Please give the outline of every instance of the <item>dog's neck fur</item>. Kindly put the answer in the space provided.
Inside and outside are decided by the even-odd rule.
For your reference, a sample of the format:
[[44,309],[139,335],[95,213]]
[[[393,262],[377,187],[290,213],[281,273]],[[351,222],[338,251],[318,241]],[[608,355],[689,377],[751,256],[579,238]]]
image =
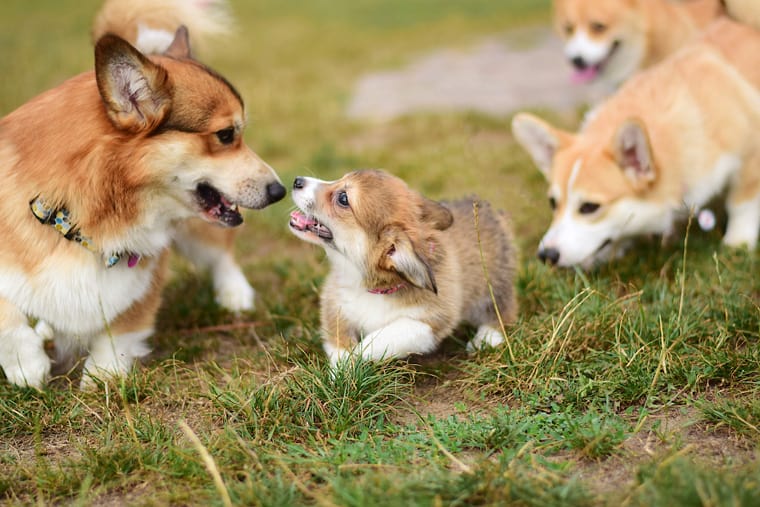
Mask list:
[[[160,202],[171,198],[162,194],[148,172],[134,165],[150,143],[144,135],[130,135],[117,130],[106,116],[92,71],[73,78],[56,88],[42,94],[0,120],[0,137],[16,152],[18,162],[10,167],[1,168],[6,180],[16,188],[25,205],[37,196],[43,196],[51,205],[68,209],[79,227],[106,253],[133,252],[148,256],[157,254],[171,242],[166,231],[169,222],[183,217],[167,217],[164,210],[176,208],[168,206],[153,214],[140,203],[149,202],[151,207],[159,207]],[[30,187],[30,181],[45,183],[35,188]],[[52,158],[48,151],[54,149],[58,153]],[[154,197],[146,200],[146,194]]]

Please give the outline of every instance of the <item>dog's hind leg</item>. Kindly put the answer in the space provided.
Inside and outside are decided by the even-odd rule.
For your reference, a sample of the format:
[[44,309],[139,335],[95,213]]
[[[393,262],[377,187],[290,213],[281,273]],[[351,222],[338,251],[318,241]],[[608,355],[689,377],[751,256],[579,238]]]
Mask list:
[[182,255],[189,259],[194,265],[202,269],[208,269],[212,277],[216,301],[221,306],[233,312],[249,311],[254,309],[255,291],[248,282],[234,256],[234,242],[236,231],[233,229],[223,228],[197,220],[188,220],[179,227],[175,239],[175,243]]
[[27,317],[8,301],[0,298],[0,364],[7,378],[11,383],[21,386],[40,388],[44,386],[50,373],[51,363],[44,349],[44,339],[37,334],[29,325]]
[[150,349],[146,341],[154,332],[155,317],[161,302],[161,294],[168,264],[168,250],[163,253],[156,267],[151,287],[141,299],[137,301],[113,321],[107,329],[90,340],[88,348],[89,355],[85,363],[81,384],[83,389],[95,386],[95,377],[104,380],[125,375],[132,367],[135,359],[143,357],[149,353]]

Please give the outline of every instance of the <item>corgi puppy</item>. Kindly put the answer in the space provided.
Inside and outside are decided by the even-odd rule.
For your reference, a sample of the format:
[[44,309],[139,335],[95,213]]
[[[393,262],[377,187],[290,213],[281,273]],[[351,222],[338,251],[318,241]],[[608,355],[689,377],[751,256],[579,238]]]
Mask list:
[[31,327],[30,318],[44,322],[59,350],[84,349],[88,351],[83,382],[87,386],[93,376],[106,377],[126,373],[135,359],[148,353],[145,341],[152,333],[164,277],[167,255],[176,224],[193,217],[231,228],[242,223],[240,208],[260,209],[283,198],[286,192],[274,171],[243,142],[245,111],[241,96],[226,79],[191,58],[186,29],[181,29],[164,55],[147,57],[118,36],[104,35],[95,45],[95,69],[71,79],[29,101],[0,120],[0,205],[0,223],[4,240],[0,245],[0,367],[13,384],[42,387],[52,366],[43,346],[43,337]]
[[[106,0],[96,16],[92,30],[94,41],[108,33],[115,34],[128,41],[144,54],[161,54],[167,50],[174,37],[175,31],[181,26],[186,26],[190,34],[193,49],[207,50],[211,42],[230,32],[232,24],[229,8],[225,0]],[[174,242],[178,251],[198,268],[210,272],[217,304],[233,312],[250,311],[254,309],[255,292],[234,257],[234,244],[238,228],[221,228],[198,219],[192,219],[178,225]]]
[[564,52],[574,71],[571,79],[577,83],[584,83],[600,80],[613,90],[638,71],[657,63],[676,51],[692,39],[721,12],[720,0],[554,0],[554,29],[564,41]]
[[699,209],[715,196],[726,190],[727,227],[723,240],[726,245],[755,247],[760,229],[760,66],[756,57],[760,47],[760,31],[722,17],[712,25],[698,42],[692,43],[664,62],[632,78],[614,95],[602,104],[577,135],[562,131],[531,115],[519,113],[513,120],[513,135],[527,150],[549,183],[549,199],[554,215],[552,223],[540,243],[538,256],[544,261],[562,266],[590,267],[615,251],[615,244],[622,239],[644,234],[671,234],[675,220]]
[[[516,253],[508,218],[484,202],[470,199],[444,204],[429,200],[411,189],[400,179],[382,171],[364,170],[350,173],[333,182],[298,176],[294,181],[292,197],[298,209],[291,214],[289,226],[295,236],[324,248],[331,267],[321,293],[321,323],[324,348],[333,367],[352,354],[367,359],[399,358],[432,352],[462,321],[472,324],[479,329],[467,349],[498,345],[504,340],[500,319],[506,324],[516,320],[517,305],[513,281],[516,268]],[[489,277],[484,276],[484,263]]]

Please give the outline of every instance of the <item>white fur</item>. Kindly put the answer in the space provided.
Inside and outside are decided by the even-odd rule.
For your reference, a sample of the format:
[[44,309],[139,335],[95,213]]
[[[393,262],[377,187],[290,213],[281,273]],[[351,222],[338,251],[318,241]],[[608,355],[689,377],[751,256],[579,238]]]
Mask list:
[[437,347],[437,341],[431,327],[422,322],[408,318],[400,318],[381,328],[375,330],[365,336],[352,352],[368,360],[375,360],[401,358],[413,354],[423,354],[431,352]]
[[0,364],[8,380],[13,384],[38,388],[42,388],[46,382],[51,370],[51,363],[44,349],[44,340],[27,325],[20,324],[14,327],[0,328]]
[[427,311],[425,307],[419,306],[402,306],[394,303],[394,299],[384,295],[371,293],[362,287],[362,274],[356,269],[352,263],[337,253],[328,251],[332,270],[332,275],[337,277],[339,287],[333,295],[342,317],[353,326],[361,331],[364,336],[384,328],[401,319],[409,319],[414,320],[423,318]]
[[103,334],[94,339],[90,345],[89,354],[84,367],[84,372],[81,383],[83,389],[94,385],[94,377],[105,380],[109,378],[121,376],[127,373],[132,366],[135,359],[146,355],[151,351],[144,341],[153,333],[153,329],[147,329],[115,336]]
[[727,202],[727,211],[729,216],[727,229],[723,239],[724,244],[734,247],[747,246],[752,249],[756,246],[760,229],[760,194],[753,199],[739,203]]
[[466,347],[468,352],[472,353],[485,348],[498,346],[504,342],[504,336],[501,331],[487,325],[479,326],[477,333],[468,343]]
[[149,27],[143,24],[139,24],[138,29],[137,38],[134,46],[144,53],[149,54],[162,54],[169,48],[174,38],[174,33],[165,30],[155,29]]
[[564,49],[566,57],[570,60],[579,57],[583,59],[590,66],[596,65],[602,62],[609,54],[611,49],[611,45],[608,41],[598,42],[589,37],[585,30],[579,29],[575,33],[566,43]]

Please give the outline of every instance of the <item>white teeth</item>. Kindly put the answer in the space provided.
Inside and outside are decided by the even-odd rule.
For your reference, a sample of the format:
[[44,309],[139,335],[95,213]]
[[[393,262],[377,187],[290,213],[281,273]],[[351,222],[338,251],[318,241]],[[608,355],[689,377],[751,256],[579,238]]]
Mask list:
[[237,204],[233,204],[229,209],[233,211],[237,211],[238,210],[238,206]]

